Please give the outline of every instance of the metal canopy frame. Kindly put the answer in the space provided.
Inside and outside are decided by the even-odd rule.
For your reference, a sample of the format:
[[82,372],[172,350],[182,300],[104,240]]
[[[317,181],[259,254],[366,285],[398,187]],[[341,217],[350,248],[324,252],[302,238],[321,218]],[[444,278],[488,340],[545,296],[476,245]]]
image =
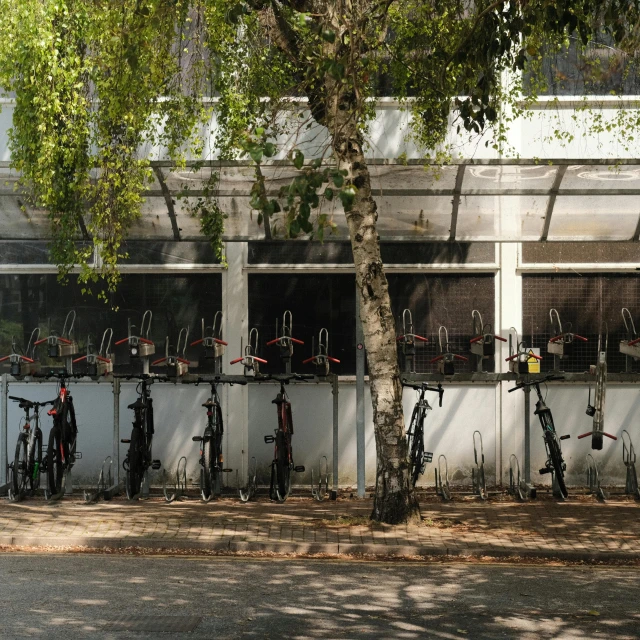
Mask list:
[[[374,197],[379,200],[381,238],[385,241],[481,241],[485,242],[542,241],[640,241],[640,159],[608,158],[592,159],[576,158],[552,159],[521,158],[517,159],[476,159],[454,160],[442,167],[423,160],[398,161],[370,159]],[[201,197],[207,192],[197,184],[187,189],[180,185],[180,173],[171,174],[171,161],[160,160],[150,162],[157,182],[143,194],[155,209],[147,213],[147,222],[132,237],[179,241],[198,237],[199,228],[177,209],[175,198]],[[228,225],[224,240],[258,240],[265,236],[263,229],[248,227],[251,161],[187,161],[187,169],[197,167],[203,174],[192,182],[205,179],[210,171],[221,171],[220,186],[217,196],[234,208],[238,223]],[[263,167],[269,188],[266,194],[276,197],[280,184],[297,173],[289,161],[274,161]],[[602,228],[610,223],[601,217],[600,225],[586,226],[575,215],[617,215],[613,227],[620,229],[620,214],[611,198],[624,198],[624,216],[627,232],[618,229],[613,237]],[[11,184],[0,186],[0,216],[6,216],[8,225],[0,225],[0,239],[36,239],[32,236],[11,235],[11,211],[2,206],[5,197],[16,197],[20,195]],[[577,231],[575,237],[553,231],[552,224],[559,202],[569,203],[571,197],[585,197],[585,201],[563,211],[562,223]],[[497,218],[500,214],[504,219],[513,218],[510,233]],[[164,210],[168,224],[159,231],[156,224]],[[445,176],[442,187],[433,176],[439,171]],[[421,227],[423,215],[422,203],[426,203],[426,228]],[[11,163],[2,161],[0,167],[6,175]],[[82,236],[88,238],[83,220],[80,224]],[[480,232],[481,224],[490,229],[489,233]],[[465,197],[472,202],[465,211]],[[327,237],[325,241],[346,239]],[[14,183],[18,176],[9,174]],[[522,186],[534,181],[534,186]],[[449,201],[450,213],[445,212]]]

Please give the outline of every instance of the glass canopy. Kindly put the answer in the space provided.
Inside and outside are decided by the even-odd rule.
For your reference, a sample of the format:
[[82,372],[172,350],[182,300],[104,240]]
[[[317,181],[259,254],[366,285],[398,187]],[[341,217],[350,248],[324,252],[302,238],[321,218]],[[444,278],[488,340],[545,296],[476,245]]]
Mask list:
[[[370,163],[372,186],[379,213],[378,227],[381,238],[387,241],[440,241],[444,240],[501,242],[522,241],[606,241],[637,240],[640,232],[640,159],[636,165],[627,160],[520,160],[470,160],[439,167],[417,163],[406,165],[378,162]],[[213,164],[197,170],[172,171],[168,162],[153,163],[155,181],[146,193],[141,217],[130,231],[130,239],[202,240],[199,222],[190,212],[189,207],[200,196],[212,172],[219,174],[218,201],[227,216],[225,234],[227,240],[257,240],[265,237],[265,229],[257,225],[257,214],[250,209],[249,196],[255,168],[243,163]],[[48,232],[46,211],[29,206],[17,187],[17,176],[5,163],[0,165],[0,239],[46,239]],[[268,192],[273,196],[298,173],[291,165],[275,164],[262,167]],[[335,200],[321,204],[321,213],[328,213],[337,226],[337,232],[325,240],[344,240],[349,236],[341,204]],[[281,213],[272,218],[276,238],[282,234]]]

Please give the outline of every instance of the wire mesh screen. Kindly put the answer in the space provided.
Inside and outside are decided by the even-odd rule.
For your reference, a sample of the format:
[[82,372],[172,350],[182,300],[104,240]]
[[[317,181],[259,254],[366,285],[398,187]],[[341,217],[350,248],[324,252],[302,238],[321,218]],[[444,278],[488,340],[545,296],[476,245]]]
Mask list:
[[[584,372],[597,362],[598,336],[602,326],[603,336],[608,326],[608,371],[621,372],[626,370],[627,362],[625,356],[619,352],[619,341],[627,337],[621,313],[623,307],[628,308],[635,322],[640,321],[640,280],[637,275],[596,274],[592,275],[532,275],[523,277],[523,326],[524,338],[526,345],[540,348],[543,359],[541,364],[543,372],[554,369],[554,356],[547,354],[547,343],[552,336],[549,312],[552,307],[558,311],[565,332],[570,331],[587,338],[588,342],[577,341],[571,355],[560,362],[559,368],[567,372]],[[629,366],[634,366],[631,360]]]
[[[438,330],[440,326],[447,327],[450,351],[469,358],[469,362],[457,361],[456,371],[467,372],[476,370],[474,359],[469,352],[470,340],[473,336],[472,310],[478,310],[485,325],[494,325],[495,292],[495,277],[491,274],[465,275],[450,275],[394,274],[388,276],[393,313],[396,320],[397,336],[403,334],[403,309],[409,309],[412,314],[415,333],[429,339],[429,344],[421,343],[417,345],[415,362],[416,373],[436,372],[437,364],[429,362],[440,353]],[[484,368],[487,371],[494,371],[494,364],[491,360]],[[399,346],[400,363],[402,367],[402,350]]]
[[[72,280],[67,286],[62,286],[55,275],[0,275],[0,355],[10,354],[13,337],[19,349],[25,347],[34,328],[40,327],[42,337],[47,337],[49,330],[61,332],[68,312],[75,309],[77,316],[73,333],[82,350],[90,333],[99,346],[103,332],[109,327],[113,329],[114,340],[127,337],[128,317],[138,328],[145,310],[150,309],[153,314],[150,337],[156,344],[156,353],[164,354],[165,335],[174,342],[181,327],[188,327],[192,336],[200,337],[202,316],[210,326],[216,311],[221,310],[221,274],[160,275],[124,274],[117,290],[106,303],[95,295],[82,294],[82,285]],[[128,357],[126,347],[117,347],[116,368],[126,364]],[[187,350],[187,357],[198,358],[198,349]],[[41,347],[39,355],[46,362],[44,351]]]

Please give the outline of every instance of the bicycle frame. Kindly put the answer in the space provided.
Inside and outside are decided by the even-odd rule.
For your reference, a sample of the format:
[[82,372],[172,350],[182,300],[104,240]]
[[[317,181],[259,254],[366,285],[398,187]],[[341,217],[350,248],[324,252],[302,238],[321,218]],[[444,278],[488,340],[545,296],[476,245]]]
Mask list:
[[[69,390],[66,384],[66,380],[63,375],[60,379],[60,387],[58,392],[58,396],[54,402],[52,409],[47,412],[49,416],[53,416],[54,424],[53,428],[59,428],[62,436],[61,441],[60,452],[63,470],[69,469],[75,461],[76,454],[75,449],[77,434],[77,428],[75,422],[75,411],[73,405],[73,400]],[[65,408],[70,418],[65,423]],[[65,424],[70,427],[72,431],[70,434],[65,428]]]

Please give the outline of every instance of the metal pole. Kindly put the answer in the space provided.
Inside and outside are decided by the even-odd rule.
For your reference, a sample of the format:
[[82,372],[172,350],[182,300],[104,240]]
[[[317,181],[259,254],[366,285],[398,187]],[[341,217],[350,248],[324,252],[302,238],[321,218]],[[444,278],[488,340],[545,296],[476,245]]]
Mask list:
[[119,458],[119,447],[120,443],[119,424],[119,412],[120,390],[120,378],[113,378],[113,394],[114,398],[113,413],[113,451],[112,456],[114,469],[113,483],[117,486],[119,483],[119,471],[120,467]]
[[360,319],[360,293],[356,287],[356,398],[356,430],[357,452],[357,495],[361,498],[365,498],[365,430],[364,419],[365,415],[364,404],[364,389],[365,359],[364,338],[362,326]]
[[8,397],[8,377],[6,373],[2,374],[1,383],[2,407],[0,431],[0,485],[4,485],[8,480]]
[[531,453],[530,446],[531,448],[530,437],[530,395],[531,391],[530,387],[525,387],[524,390],[525,397],[524,410],[525,415],[524,426],[524,477],[525,483],[529,484],[531,481],[531,468],[530,459]]
[[338,375],[334,373],[332,376],[333,413],[333,470],[333,489],[331,499],[336,499],[338,490],[338,478],[339,440],[339,392]]

